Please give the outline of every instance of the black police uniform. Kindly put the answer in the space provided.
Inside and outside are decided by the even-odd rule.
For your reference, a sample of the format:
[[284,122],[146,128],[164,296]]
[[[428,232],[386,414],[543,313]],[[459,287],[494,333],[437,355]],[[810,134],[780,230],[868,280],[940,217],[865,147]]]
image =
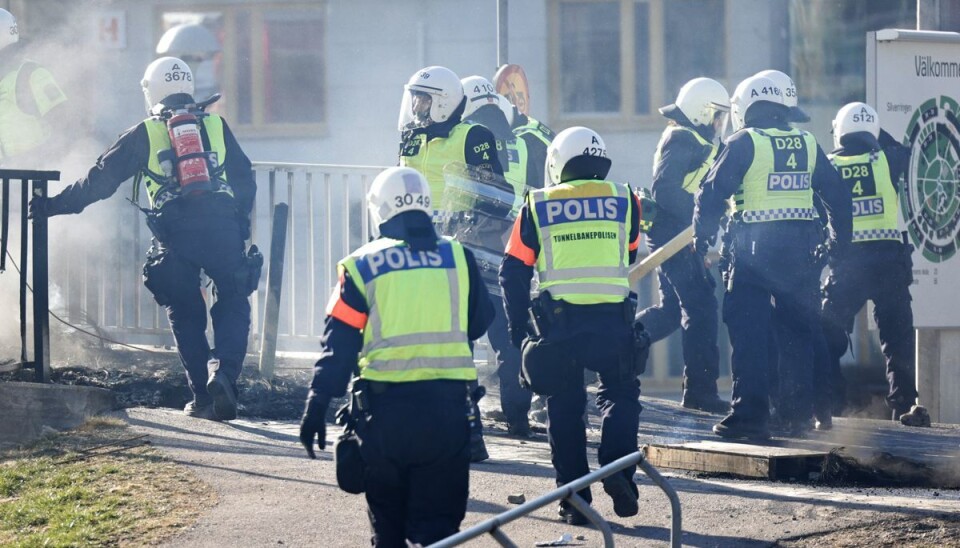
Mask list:
[[[369,418],[360,422],[357,431],[366,468],[364,487],[373,534],[372,545],[380,547],[404,547],[408,541],[425,546],[456,533],[466,513],[470,459],[469,432],[466,411],[466,390],[463,382],[442,380],[399,383],[368,382]],[[332,398],[342,396],[358,364],[358,357],[363,345],[362,331],[328,314],[321,339],[321,356],[316,363],[311,388],[311,398],[318,409],[326,410]],[[413,211],[399,214],[380,226],[382,236],[405,241],[413,251],[436,249],[437,237],[428,215]],[[465,248],[469,279],[467,336],[472,341],[482,336],[493,318],[494,312],[472,253]],[[338,285],[340,301],[359,313],[368,314],[367,302],[347,273]]]
[[[829,274],[823,286],[822,320],[829,353],[823,384],[834,383],[828,393],[832,394],[835,409],[844,406],[845,381],[840,370],[840,359],[848,348],[847,334],[852,332],[854,316],[868,300],[872,300],[884,357],[889,390],[886,400],[896,418],[909,411],[917,396],[915,380],[915,335],[909,287],[913,283],[911,247],[900,241],[888,240],[856,241],[842,254],[831,258]],[[891,182],[897,188],[901,177],[909,169],[910,149],[896,142],[887,132],[882,132],[879,144],[870,134],[856,133],[841,137],[841,148],[833,152],[838,156],[857,156],[882,148],[889,166]]]
[[[497,176],[491,179],[500,180],[503,174],[503,169],[497,155],[488,154],[488,151],[496,150],[496,140],[490,130],[480,124],[471,124],[464,140],[463,160],[466,165]],[[422,154],[419,136],[424,135],[423,142],[429,142],[435,139],[447,138],[461,122],[466,103],[465,97],[446,121],[402,132],[399,154],[400,164],[418,168],[416,162],[407,163],[404,158],[416,157]],[[472,462],[481,462],[489,457],[483,441],[481,425],[478,421],[472,435]],[[457,232],[456,226],[465,221],[460,215],[441,221],[448,225],[441,231],[448,235]],[[445,164],[458,158],[443,158],[435,154],[424,160],[431,163],[439,162]],[[495,283],[496,272],[486,268],[482,273],[486,278],[488,285]],[[442,196],[433,196],[434,206],[441,206]],[[513,193],[512,186],[504,182],[503,190]],[[436,182],[431,180],[427,169],[421,169],[432,185]],[[475,404],[475,414],[480,417],[479,406]],[[478,395],[482,395],[482,391],[474,391]]]
[[[733,388],[732,413],[714,428],[718,434],[728,437],[768,437],[769,404],[768,363],[769,325],[775,325],[781,390],[781,416],[793,434],[806,429],[812,415],[813,349],[813,330],[817,323],[819,278],[812,275],[815,249],[822,239],[820,229],[814,220],[774,220],[751,223],[741,222],[737,213],[730,227],[732,263],[723,306],[723,318],[728,327],[733,349],[732,364]],[[754,159],[754,142],[745,130],[730,137],[695,198],[694,228],[697,242],[712,240],[727,208],[727,199],[738,191]],[[849,191],[841,186],[838,175],[818,145],[816,152],[816,159],[811,181],[812,189],[822,200],[829,219],[831,248],[835,253],[850,242],[852,226],[852,204]],[[789,130],[786,107],[763,102],[750,106],[745,126],[760,129]]]
[[[550,341],[559,345],[557,353],[570,358],[576,367],[563,369],[562,390],[547,397],[548,437],[558,487],[573,481],[590,472],[586,455],[586,436],[584,420],[586,393],[583,378],[583,368],[599,373],[599,382],[596,403],[602,415],[600,447],[598,451],[599,464],[604,465],[637,450],[637,434],[641,409],[639,400],[640,384],[636,374],[623,375],[623,355],[632,353],[633,328],[621,304],[572,305],[564,303],[564,320],[551,326]],[[538,232],[527,204],[519,212],[519,229],[515,229],[500,268],[500,278],[512,340],[518,348],[527,334],[530,305],[530,290],[535,261],[541,249]],[[630,247],[628,264],[636,260],[640,231],[640,206],[632,192],[629,204],[632,222],[628,229]],[[564,501],[561,505],[561,516],[570,523],[584,523],[584,518]],[[565,180],[590,179],[599,178],[594,174],[588,173],[581,177],[569,164],[564,171]],[[634,480],[635,467],[630,467],[621,472],[636,496]],[[577,493],[589,503],[593,499],[588,488]],[[513,254],[518,247],[523,248],[526,261]]]
[[[718,412],[726,411],[729,407],[718,395],[717,382],[719,375],[718,324],[718,305],[715,293],[716,281],[704,265],[703,257],[695,252],[692,246],[682,250],[661,265],[658,272],[660,304],[641,311],[637,317],[653,341],[662,340],[681,326],[684,366],[683,406]],[[647,243],[651,254],[689,226],[693,215],[693,194],[682,187],[688,174],[701,168],[711,151],[710,147],[702,144],[687,131],[672,131],[660,146],[660,159],[655,167],[652,187],[653,197],[657,204],[657,218],[648,234]],[[706,141],[712,141],[712,128],[695,127],[677,110],[669,115],[678,119],[678,124],[698,132]]]
[[[249,216],[254,204],[256,185],[250,162],[224,121],[223,129],[226,157],[221,159],[233,197],[223,192],[212,192],[178,197],[164,204],[159,211],[158,223],[163,234],[161,255],[153,259],[145,282],[165,309],[194,398],[193,407],[198,409],[214,403],[208,390],[208,360],[219,359],[218,377],[226,381],[236,394],[236,383],[241,371],[248,341],[251,311],[248,296],[256,286],[251,273],[244,251],[244,241],[249,235]],[[124,133],[97,161],[87,175],[42,204],[34,201],[30,209],[52,215],[80,213],[87,205],[112,196],[123,182],[141,174],[146,168],[151,151],[146,125],[142,122]],[[201,269],[214,282],[215,301],[210,311],[214,329],[214,350],[206,339],[207,311],[200,284]],[[164,99],[163,104],[169,106],[195,104],[190,94],[175,94]]]
[[[499,294],[491,293],[490,297],[495,302],[496,316],[486,334],[495,353],[497,362],[497,374],[499,379],[501,409],[508,423],[508,431],[513,434],[528,435],[530,431],[527,416],[531,406],[532,392],[521,386],[519,380],[521,364],[520,350],[511,343],[504,311],[502,298]],[[465,119],[490,129],[497,141],[499,163],[509,171],[511,164],[506,143],[516,139],[507,122],[505,115],[496,105],[486,105],[479,108]],[[524,176],[525,181],[540,181],[542,187],[544,161],[539,163],[539,167],[528,157]]]

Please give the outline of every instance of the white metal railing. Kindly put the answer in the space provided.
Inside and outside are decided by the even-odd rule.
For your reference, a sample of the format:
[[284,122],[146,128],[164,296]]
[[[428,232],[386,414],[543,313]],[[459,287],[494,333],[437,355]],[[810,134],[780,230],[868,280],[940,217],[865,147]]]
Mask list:
[[[273,204],[287,202],[290,208],[278,347],[282,351],[310,351],[318,349],[318,340],[322,330],[326,301],[335,282],[335,266],[337,261],[369,238],[365,196],[374,177],[383,167],[254,162],[258,190],[252,219],[253,229],[252,242],[268,255]],[[173,343],[164,311],[157,306],[141,281],[142,266],[151,238],[142,213],[127,202],[127,193],[121,190],[102,207],[99,218],[72,218],[52,234],[50,258],[51,301],[54,309],[66,309],[68,322],[94,326],[105,335],[127,344],[169,345]],[[259,338],[265,289],[265,275],[252,300],[253,308],[251,342]]]

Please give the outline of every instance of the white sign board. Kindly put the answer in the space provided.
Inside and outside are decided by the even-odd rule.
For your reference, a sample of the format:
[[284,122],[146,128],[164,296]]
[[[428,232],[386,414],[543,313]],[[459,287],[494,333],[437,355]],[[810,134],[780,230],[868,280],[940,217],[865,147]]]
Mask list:
[[901,224],[915,247],[913,296],[914,323],[917,328],[960,327],[960,34],[947,32],[888,30],[867,33],[867,102],[877,108],[882,128],[912,148],[911,166],[900,193]]
[[126,15],[124,11],[104,11],[97,18],[97,40],[101,47],[108,49],[124,49],[127,47],[126,34]]

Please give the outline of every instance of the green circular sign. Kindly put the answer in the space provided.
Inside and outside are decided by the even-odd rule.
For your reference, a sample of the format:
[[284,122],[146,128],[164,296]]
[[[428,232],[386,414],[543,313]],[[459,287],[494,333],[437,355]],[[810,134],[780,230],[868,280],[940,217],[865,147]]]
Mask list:
[[900,189],[900,204],[903,217],[913,243],[928,261],[938,263],[946,261],[955,255],[960,245],[960,194],[957,187],[960,180],[960,122],[957,118],[960,107],[955,99],[945,96],[926,100],[914,113],[906,131],[905,141],[912,151],[907,183]]

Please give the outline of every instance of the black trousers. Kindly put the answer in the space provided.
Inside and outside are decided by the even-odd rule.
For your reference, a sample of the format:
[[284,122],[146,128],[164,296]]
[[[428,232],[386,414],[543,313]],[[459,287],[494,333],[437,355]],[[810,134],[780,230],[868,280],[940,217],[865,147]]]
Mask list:
[[394,384],[381,393],[371,388],[369,420],[358,428],[362,454],[367,466],[366,497],[372,532],[372,545],[379,547],[406,547],[408,541],[426,546],[457,532],[465,515],[469,489],[469,429],[466,417],[466,383],[451,381],[426,381]]
[[[903,260],[898,242],[890,242],[876,255],[853,253],[849,260],[843,260],[832,269],[823,287],[822,318],[828,351],[828,363],[829,379],[833,381],[833,393],[842,394],[844,380],[840,370],[840,359],[846,352],[848,344],[847,334],[852,332],[854,317],[869,299],[875,304],[874,317],[877,323],[882,352],[885,359],[889,390],[886,400],[889,407],[900,412],[906,412],[915,401],[917,394],[915,380],[915,335],[909,286],[912,282],[912,274]],[[869,243],[857,243],[854,247],[866,245]]]
[[[731,412],[742,420],[765,425],[769,417],[770,379],[771,369],[776,367],[779,375],[779,415],[786,421],[808,421],[813,415],[814,330],[818,323],[819,280],[811,266],[813,262],[812,250],[820,237],[813,223],[787,222],[757,224],[766,226],[744,227],[735,235],[734,262],[732,279],[724,296],[723,317],[731,339],[733,388]],[[771,343],[776,345],[776,362],[771,363]]]
[[[251,311],[247,293],[240,288],[237,273],[242,271],[245,265],[244,246],[232,199],[224,195],[207,194],[199,197],[181,198],[182,203],[171,203],[164,206],[161,222],[168,233],[159,263],[151,274],[150,286],[160,287],[155,293],[159,302],[165,308],[181,361],[186,371],[190,388],[200,404],[211,400],[206,387],[208,378],[207,363],[212,357],[221,360],[220,371],[235,385],[241,371],[249,333]],[[214,349],[210,348],[206,335],[207,315],[205,299],[216,299],[210,310],[214,333]],[[213,281],[214,292],[204,295],[200,285],[201,270]]]
[[495,317],[487,332],[488,338],[496,356],[497,366],[497,373],[500,384],[500,399],[501,409],[510,425],[522,425],[528,423],[527,415],[531,406],[532,392],[522,387],[519,381],[521,365],[521,352],[512,344],[507,326],[506,316],[501,296],[490,294],[491,299],[495,304]]
[[[589,331],[573,327],[569,333],[557,333],[556,341],[576,363],[576,367],[563,369],[570,376],[562,392],[547,397],[548,437],[558,486],[574,481],[589,472],[586,450],[585,410],[586,391],[583,381],[583,368],[598,372],[599,386],[596,402],[602,416],[600,447],[598,453],[599,464],[603,465],[636,451],[641,405],[639,401],[640,383],[635,375],[622,375],[621,360],[623,355],[631,352],[632,342],[631,328],[622,316],[615,315],[583,317],[572,314],[574,322],[589,326]],[[630,467],[622,472],[632,482],[636,467]],[[578,493],[589,502],[593,499],[588,488]]]
[[682,348],[684,363],[684,389],[695,397],[712,397],[717,395],[717,380],[719,376],[718,323],[718,303],[714,292],[716,281],[704,265],[702,256],[685,248],[661,265],[658,273],[660,304],[646,309],[638,313],[637,318],[644,326],[654,343],[674,332],[678,327],[682,329]]

